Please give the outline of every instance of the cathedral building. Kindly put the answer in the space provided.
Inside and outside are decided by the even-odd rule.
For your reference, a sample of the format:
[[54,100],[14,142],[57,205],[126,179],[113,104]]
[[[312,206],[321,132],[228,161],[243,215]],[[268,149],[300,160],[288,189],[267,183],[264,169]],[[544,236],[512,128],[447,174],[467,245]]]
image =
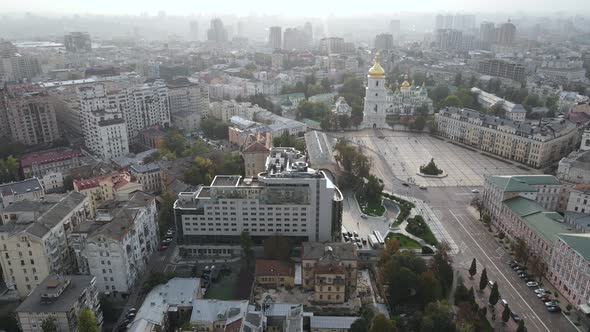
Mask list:
[[363,119],[360,128],[373,128],[377,129],[389,127],[386,121],[387,115],[410,116],[415,115],[417,108],[423,105],[427,105],[429,114],[433,112],[432,101],[428,96],[425,86],[419,87],[409,83],[407,79],[399,86],[399,89],[394,90],[386,85],[385,75],[385,71],[380,63],[380,55],[378,52],[375,57],[375,64],[370,69],[368,73],[368,80],[364,102]]

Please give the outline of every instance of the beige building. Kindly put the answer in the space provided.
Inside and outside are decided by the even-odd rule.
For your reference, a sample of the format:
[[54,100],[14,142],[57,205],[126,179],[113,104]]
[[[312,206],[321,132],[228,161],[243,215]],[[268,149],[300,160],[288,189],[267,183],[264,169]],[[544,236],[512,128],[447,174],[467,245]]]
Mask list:
[[312,242],[306,242],[302,244],[302,281],[304,290],[314,290],[314,301],[320,303],[342,303],[348,300],[355,292],[357,283],[357,274],[358,258],[355,245],[351,243],[336,243],[326,242],[322,243]]
[[257,177],[259,173],[263,172],[265,169],[266,159],[272,147],[272,143],[271,134],[267,132],[268,133],[259,133],[253,137],[254,142],[249,144],[247,142],[242,150],[241,154],[244,160],[245,172],[245,177]]
[[550,275],[549,279],[554,286],[566,297],[569,302],[576,306],[585,306],[585,310],[588,311],[590,302],[590,234],[584,233],[582,234],[559,234],[552,253],[550,264]]
[[451,107],[442,109],[435,115],[436,131],[438,135],[449,139],[532,167],[539,168],[559,160],[573,150],[580,138],[580,130],[575,124],[564,119],[547,119],[541,122],[537,120],[530,122],[520,122],[484,114],[471,110]]
[[42,282],[20,305],[15,311],[22,332],[43,332],[42,325],[46,319],[53,318],[59,332],[85,332],[78,329],[78,317],[79,313],[82,308],[88,308],[94,312],[100,329],[102,325],[103,318],[97,291],[96,286],[96,278],[92,276],[76,275],[52,275],[45,278]]
[[57,273],[62,274],[75,272],[75,259],[68,246],[68,237],[73,228],[85,220],[89,214],[89,201],[86,196],[76,192],[71,192],[54,200],[54,197],[47,197],[42,201],[23,201],[14,203],[2,211],[3,224],[0,228],[0,264],[2,268],[3,278],[8,287],[14,287],[21,297],[25,297],[51,273]]
[[154,163],[134,163],[129,166],[129,171],[132,176],[136,178],[137,183],[141,184],[142,190],[148,192],[153,193],[160,192],[163,187],[163,178],[161,169],[158,163]]
[[91,215],[95,216],[98,203],[108,200],[124,199],[128,199],[130,194],[134,192],[143,190],[142,184],[138,183],[128,172],[120,172],[104,176],[100,176],[88,179],[77,179],[73,181],[74,190],[83,194],[89,197]]
[[257,259],[255,266],[255,278],[257,284],[265,287],[272,288],[285,287],[289,288],[294,286],[294,270],[289,262],[286,262],[278,260],[273,260]]

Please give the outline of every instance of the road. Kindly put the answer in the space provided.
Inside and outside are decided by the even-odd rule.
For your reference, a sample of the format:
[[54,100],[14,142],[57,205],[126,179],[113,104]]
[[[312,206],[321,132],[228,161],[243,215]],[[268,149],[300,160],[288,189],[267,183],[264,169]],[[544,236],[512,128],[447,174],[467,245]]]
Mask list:
[[[358,138],[352,140],[361,143],[365,152],[373,159],[372,172],[384,181],[385,189],[396,194],[410,196],[424,201],[438,218],[449,235],[458,246],[458,252],[454,257],[454,265],[460,272],[466,283],[473,282],[478,289],[479,274],[485,266],[489,279],[498,282],[501,296],[508,301],[510,308],[524,319],[528,330],[535,331],[551,332],[555,331],[566,332],[578,330],[562,315],[550,313],[546,310],[544,305],[526,285],[524,281],[517,276],[507,263],[512,259],[489,232],[484,227],[470,208],[470,203],[474,195],[471,190],[475,188],[481,189],[482,183],[469,182],[469,187],[460,185],[466,182],[458,181],[456,186],[434,186],[424,190],[418,189],[416,185],[403,186],[401,182],[408,182],[408,179],[400,179],[396,177],[394,168],[395,160],[392,153],[386,154],[381,152],[383,146],[382,139],[369,135],[363,137],[361,142]],[[473,281],[469,281],[467,271],[473,257],[478,261],[478,273]],[[498,303],[496,310],[497,323],[500,319],[502,309]],[[506,327],[510,330],[516,330],[516,325],[511,319]],[[484,303],[490,291],[486,289],[487,293],[477,294]],[[386,149],[395,149],[395,140]]]

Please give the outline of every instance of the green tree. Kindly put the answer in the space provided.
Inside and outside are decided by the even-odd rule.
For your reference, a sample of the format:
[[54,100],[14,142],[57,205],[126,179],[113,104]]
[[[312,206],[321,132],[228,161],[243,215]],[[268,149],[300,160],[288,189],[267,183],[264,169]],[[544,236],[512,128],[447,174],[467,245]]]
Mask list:
[[59,331],[57,326],[56,319],[52,316],[44,319],[41,326],[43,332],[57,332]]
[[87,308],[82,308],[79,313],[78,318],[78,330],[86,332],[99,332],[98,324],[94,313],[91,309]]
[[433,157],[430,162],[427,165],[423,166],[420,167],[420,172],[427,175],[438,175],[443,173],[443,171],[437,167],[436,163],[435,163]]
[[292,147],[296,149],[296,150],[303,151],[305,150],[305,144],[304,140],[298,138],[292,135],[290,135],[288,131],[284,131],[280,136],[273,138],[273,145],[277,147]]
[[224,175],[244,175],[244,164],[241,155],[238,153],[233,152],[229,152],[224,154],[222,160],[220,164],[217,168],[217,174]]
[[369,332],[396,332],[397,330],[396,326],[395,325],[395,321],[386,318],[384,314],[380,313],[373,318]]
[[450,92],[450,89],[445,85],[440,85],[429,91],[428,96],[432,99],[435,104],[439,103],[449,96]]
[[168,192],[164,192],[161,196],[163,202],[162,202],[158,216],[158,223],[159,231],[161,236],[171,227],[173,226],[174,220],[174,215],[173,206],[176,199],[172,194]]
[[213,118],[209,118],[201,121],[201,127],[205,136],[211,139],[217,140],[222,139],[227,139],[229,136],[229,132],[228,130],[229,126],[221,121]]
[[438,299],[441,297],[441,287],[439,282],[432,270],[429,270],[421,273],[418,282],[418,293],[420,302],[423,307],[429,303]]
[[477,259],[473,258],[471,265],[469,269],[470,280],[471,278],[472,280],[474,276],[477,272],[477,265],[476,260]]
[[240,235],[240,243],[242,250],[243,254],[246,258],[250,258],[252,255],[252,249],[253,243],[251,238],[249,232],[245,231],[242,231]]
[[522,264],[527,267],[528,260],[530,256],[529,253],[528,247],[524,239],[520,237],[518,237],[515,242],[514,245],[513,249],[515,254],[516,259]]
[[352,323],[350,328],[350,332],[368,332],[369,328],[369,323],[364,317],[360,317],[362,318],[359,318]]
[[459,86],[462,85],[463,81],[461,72],[459,72],[455,75],[454,84],[455,86]]
[[482,218],[482,222],[487,225],[489,225],[491,222],[491,218],[488,214],[484,214]]
[[479,286],[479,290],[482,291],[486,288],[488,283],[487,270],[484,268],[482,271],[480,278]]
[[338,118],[338,123],[340,127],[340,128],[345,129],[350,127],[351,123],[351,118],[347,115],[339,115]]
[[201,157],[196,157],[190,167],[185,173],[185,181],[190,184],[195,185],[201,184],[206,185],[210,184],[213,178],[216,169],[214,163],[210,159]]
[[69,191],[74,190],[73,183],[74,179],[72,175],[68,175],[66,176],[65,176],[63,181],[64,183],[64,189],[68,190]]
[[451,107],[455,107],[459,108],[463,107],[463,105],[460,99],[455,95],[450,95],[444,99],[440,104],[440,108]]
[[511,311],[508,305],[506,305],[503,310],[502,315],[502,321],[505,323],[507,323],[510,318],[510,315]]
[[374,201],[372,202],[379,201],[381,197],[381,196],[384,186],[383,182],[378,178],[372,174],[371,173],[368,177],[364,192],[366,197],[368,201]]
[[456,329],[453,319],[451,308],[444,300],[440,302],[431,302],[426,308],[422,316],[420,332],[448,332],[455,331]]
[[423,130],[426,124],[426,118],[423,116],[417,116],[413,123],[411,123],[410,128],[411,129],[421,131]]
[[494,282],[492,289],[490,293],[489,299],[489,303],[494,306],[498,303],[500,296],[497,282]]
[[389,295],[391,300],[395,303],[403,303],[409,300],[413,295],[418,285],[418,278],[413,271],[406,267],[399,268],[399,272],[394,275],[392,281],[389,286]]
[[266,258],[271,259],[276,259],[285,261],[289,259],[291,252],[291,244],[288,238],[281,236],[272,236],[264,240],[264,253]]
[[516,332],[527,332],[527,328],[525,326],[524,320],[520,320],[517,327]]

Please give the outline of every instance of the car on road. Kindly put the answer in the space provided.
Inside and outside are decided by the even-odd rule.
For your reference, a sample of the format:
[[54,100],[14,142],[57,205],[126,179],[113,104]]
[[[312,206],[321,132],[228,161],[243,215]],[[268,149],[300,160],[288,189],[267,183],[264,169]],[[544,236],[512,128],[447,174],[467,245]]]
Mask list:
[[471,192],[474,193],[478,193],[481,192],[477,189],[472,189]]
[[558,306],[558,303],[554,301],[548,301],[550,302],[546,302],[545,305],[546,307],[557,306]]
[[539,283],[538,285],[538,282],[533,281],[529,281],[528,283],[527,281],[527,286],[530,287],[538,287]]
[[527,277],[529,275],[525,272],[521,272],[523,273],[518,274],[519,278],[523,278],[523,279]]
[[408,187],[410,186],[408,183],[404,182],[403,181],[402,185]]
[[551,306],[547,307],[547,309],[549,312],[561,312],[561,308],[558,306]]
[[368,216],[364,214],[359,215],[362,217],[360,218],[367,219],[368,217]]
[[536,294],[543,293],[543,294],[546,293],[545,289],[541,288],[537,288],[539,289],[535,289],[534,291]]
[[513,321],[517,323],[521,320],[522,320],[520,316],[516,313],[515,312],[511,312],[510,314],[511,316]]
[[488,280],[488,286],[491,288],[493,288],[494,282],[490,280],[489,282]]
[[422,189],[427,189],[427,187],[423,185],[420,185],[419,188]]
[[508,303],[505,299],[501,299],[500,303],[501,303],[503,307],[508,307]]

